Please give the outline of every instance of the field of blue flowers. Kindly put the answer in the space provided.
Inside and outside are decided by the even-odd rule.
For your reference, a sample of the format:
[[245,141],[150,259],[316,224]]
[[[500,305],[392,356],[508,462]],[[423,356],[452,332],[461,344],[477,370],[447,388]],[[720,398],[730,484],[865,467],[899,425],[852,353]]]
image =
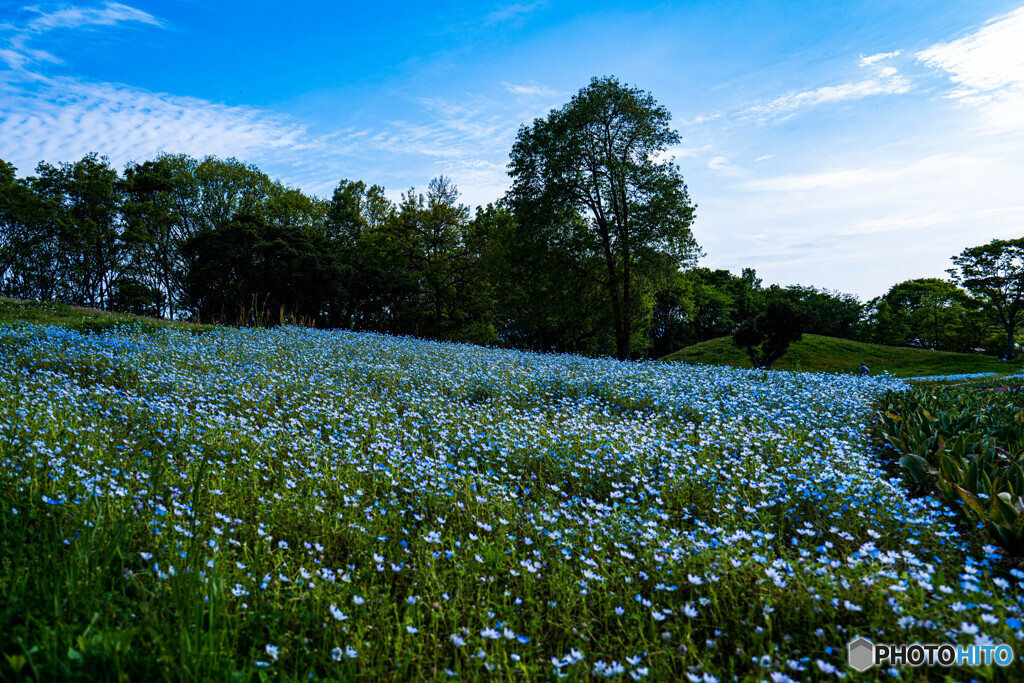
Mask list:
[[862,678],[846,665],[846,644],[859,635],[881,642],[1009,643],[1023,655],[1021,571],[1000,569],[998,550],[961,537],[952,512],[931,498],[908,499],[900,482],[885,474],[865,433],[873,398],[902,384],[890,378],[759,371],[543,355],[375,335],[302,329],[186,331],[121,328],[101,334],[81,334],[59,327],[21,325],[0,327],[0,678],[253,680],[314,678],[544,680],[601,677],[702,682],[866,679],[1013,680],[1022,667],[962,670],[875,669]]

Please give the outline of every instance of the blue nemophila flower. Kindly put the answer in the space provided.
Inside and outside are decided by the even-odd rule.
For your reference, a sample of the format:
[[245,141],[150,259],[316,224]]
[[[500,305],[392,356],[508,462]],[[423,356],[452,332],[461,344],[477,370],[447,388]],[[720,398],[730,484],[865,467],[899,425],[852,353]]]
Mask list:
[[[835,610],[854,609],[879,592],[889,598],[885,615],[872,615],[880,629],[949,629],[910,622],[922,593],[936,615],[956,601],[991,602],[1002,623],[982,622],[1004,641],[1021,626],[1012,601],[990,596],[1010,589],[989,577],[995,560],[986,556],[940,586],[935,557],[964,544],[941,502],[909,500],[878,465],[874,448],[860,433],[871,398],[900,384],[884,377],[858,383],[841,377],[548,356],[372,335],[286,328],[271,330],[219,330],[205,335],[162,333],[157,337],[32,332],[39,344],[68,357],[100,354],[141,376],[138,391],[109,391],[100,384],[85,386],[66,376],[37,375],[31,390],[6,354],[0,354],[0,380],[15,409],[18,445],[4,454],[4,470],[30,479],[34,494],[60,500],[81,520],[82,501],[97,500],[124,519],[142,519],[147,561],[206,547],[212,557],[191,557],[179,576],[217,560],[200,582],[219,574],[242,610],[248,593],[261,590],[260,609],[290,609],[297,592],[320,592],[338,631],[363,634],[368,618],[400,629],[435,609],[461,615],[451,629],[455,649],[476,637],[516,642],[522,661],[538,661],[535,639],[514,632],[542,615],[563,612],[581,588],[596,612],[624,618],[629,598],[665,625],[711,614],[712,597],[735,576],[754,582],[765,603],[750,605],[751,614],[772,614],[765,606],[807,601],[809,629],[834,622]],[[798,638],[781,637],[761,678],[786,679],[772,667],[815,670]],[[66,443],[22,417],[43,414],[39,406],[61,406]],[[568,676],[583,654],[544,661],[539,675]],[[534,605],[523,585],[539,577],[557,592]],[[832,626],[816,630],[820,651],[846,637]],[[480,586],[482,596],[505,582],[504,597],[468,599],[464,586]],[[704,668],[689,671],[699,682],[714,676],[715,652]],[[153,580],[172,580],[170,567],[152,564]],[[337,606],[349,596],[359,608],[346,617]],[[0,438],[8,438],[12,421],[0,412]],[[627,672],[634,679],[647,673],[630,657]],[[681,644],[685,630],[677,627],[663,642]],[[441,598],[395,598],[395,589]],[[649,664],[652,677],[664,677],[663,660]],[[755,638],[760,627],[749,623],[740,631]],[[339,662],[348,652],[337,646],[329,654]],[[149,475],[159,467],[165,473],[158,486]],[[723,614],[723,630],[741,629]],[[398,599],[394,616],[381,607]],[[26,335],[0,326],[0,335]],[[574,675],[593,673],[585,664]]]
[[815,662],[820,671],[827,674],[831,674],[836,673],[837,670],[835,666],[829,663],[819,659],[815,660]]

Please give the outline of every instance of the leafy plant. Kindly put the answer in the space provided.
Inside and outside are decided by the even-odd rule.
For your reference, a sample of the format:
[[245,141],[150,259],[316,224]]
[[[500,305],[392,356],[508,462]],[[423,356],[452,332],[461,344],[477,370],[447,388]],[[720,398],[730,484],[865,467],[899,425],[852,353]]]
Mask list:
[[879,407],[875,433],[898,457],[900,465],[918,491],[934,488],[973,522],[980,523],[1003,549],[1015,556],[1024,556],[1024,409],[1017,393],[980,392],[970,387],[926,386],[903,392],[893,392],[885,396]]

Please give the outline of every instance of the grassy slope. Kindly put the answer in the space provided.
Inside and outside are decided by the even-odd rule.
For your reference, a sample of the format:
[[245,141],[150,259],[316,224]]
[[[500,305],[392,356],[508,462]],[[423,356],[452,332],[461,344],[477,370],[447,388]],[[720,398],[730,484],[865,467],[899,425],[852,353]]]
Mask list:
[[136,323],[150,327],[173,327],[198,331],[212,330],[214,326],[143,317],[121,313],[116,313],[62,304],[22,300],[0,297],[0,324],[21,322],[41,324],[55,324],[81,331],[101,331],[119,324]]
[[[830,372],[854,372],[861,362],[865,362],[874,374],[888,372],[898,377],[916,377],[945,374],[992,372],[1003,374],[1020,371],[1024,366],[1024,359],[1012,362],[1002,362],[990,356],[887,346],[808,334],[800,341],[795,343],[776,365],[776,369]],[[722,337],[688,347],[667,356],[663,360],[743,367],[751,367],[746,353],[734,345],[730,337]]]

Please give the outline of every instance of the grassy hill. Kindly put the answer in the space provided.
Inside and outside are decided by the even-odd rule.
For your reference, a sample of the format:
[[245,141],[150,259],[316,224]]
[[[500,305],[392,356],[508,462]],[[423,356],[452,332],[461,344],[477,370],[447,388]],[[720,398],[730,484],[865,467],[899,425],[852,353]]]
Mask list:
[[145,327],[170,327],[200,331],[211,330],[214,326],[143,317],[122,313],[117,313],[57,303],[31,301],[0,297],[0,324],[23,322],[27,323],[60,325],[80,331],[98,332],[121,324],[138,323]]
[[[989,372],[1008,374],[1017,372],[1024,368],[1024,358],[1011,362],[1002,362],[990,356],[879,345],[817,335],[805,334],[802,340],[793,344],[785,355],[776,364],[776,369],[827,372],[855,372],[861,362],[866,362],[873,374],[888,372],[898,377],[918,377],[936,375]],[[752,367],[746,353],[733,344],[731,337],[722,337],[687,347],[665,357],[661,360],[742,367]]]

